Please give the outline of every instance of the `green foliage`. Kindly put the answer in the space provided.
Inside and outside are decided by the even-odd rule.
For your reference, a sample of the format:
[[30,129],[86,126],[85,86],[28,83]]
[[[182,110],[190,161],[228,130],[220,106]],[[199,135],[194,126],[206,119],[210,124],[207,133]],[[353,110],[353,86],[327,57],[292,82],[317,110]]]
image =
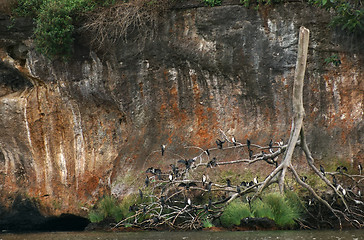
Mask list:
[[102,213],[98,211],[93,210],[89,212],[89,219],[92,223],[96,223],[102,221],[104,218],[103,213]]
[[223,213],[220,218],[221,222],[221,224],[225,227],[230,227],[234,225],[240,225],[240,223],[241,219],[252,216],[251,215],[248,205],[244,203],[237,199],[237,200],[232,201],[225,209]]
[[254,217],[263,218],[265,217],[273,220],[274,218],[273,212],[272,211],[269,205],[265,203],[259,199],[256,199],[252,204],[252,213]]
[[296,219],[300,216],[300,212],[296,209],[298,208],[293,207],[293,203],[294,201],[289,200],[284,196],[278,193],[272,193],[263,197],[263,201],[270,209],[273,215],[273,219],[279,227],[290,227],[294,225],[295,223],[294,219]]
[[202,222],[203,226],[203,228],[210,228],[214,226],[208,219],[204,219]]
[[29,16],[34,18],[36,23],[35,35],[35,42],[37,50],[46,56],[52,59],[59,57],[66,59],[71,55],[74,38],[73,39],[74,26],[73,24],[75,19],[78,16],[88,11],[91,11],[95,6],[95,2],[88,0],[19,0],[16,8],[13,12],[21,16]]
[[332,63],[333,65],[338,66],[341,64],[341,61],[338,55],[336,54],[334,54],[332,55],[324,60],[326,64]]
[[117,221],[119,221],[123,219],[125,215],[122,206],[121,206],[117,203],[116,199],[111,196],[104,196],[97,205],[97,209],[95,210],[90,211],[89,216],[90,221],[93,222],[99,222],[108,217],[115,219]]
[[334,18],[332,20],[330,25],[335,27],[340,26],[343,30],[347,30],[351,32],[364,32],[364,11],[363,4],[362,0],[349,0],[351,1],[343,0],[310,0],[309,2],[315,5],[326,9],[329,11],[333,10],[335,14]]
[[212,7],[221,5],[222,1],[223,0],[203,0],[205,4]]

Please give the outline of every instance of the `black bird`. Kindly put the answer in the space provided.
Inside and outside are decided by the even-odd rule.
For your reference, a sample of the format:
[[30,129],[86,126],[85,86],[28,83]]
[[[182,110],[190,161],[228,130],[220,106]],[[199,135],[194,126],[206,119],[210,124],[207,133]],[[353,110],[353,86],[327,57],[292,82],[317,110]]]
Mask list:
[[237,189],[237,193],[239,193],[240,195],[241,190],[238,184],[236,188]]
[[218,140],[217,138],[216,143],[219,149],[222,149],[223,147],[224,142],[225,144],[225,140],[223,141],[222,142],[219,138]]
[[333,176],[333,184],[336,188],[337,184],[337,181],[335,176]]
[[166,205],[165,204],[165,196],[161,196],[160,201],[162,206]]
[[204,204],[204,209],[207,213],[209,208],[208,206],[207,203],[205,206]]
[[203,187],[205,185],[207,178],[205,174],[204,173],[202,177],[202,181]]
[[253,183],[255,182],[251,181],[246,185],[249,187],[253,186],[255,184]]
[[213,168],[211,167],[216,167],[217,165],[216,160],[218,160],[214,157],[213,156],[212,160],[209,161],[207,165],[207,169],[209,167]]
[[149,177],[147,176],[146,175],[145,182],[146,187],[148,187],[150,180],[149,182]]
[[166,146],[162,144],[161,147],[161,153],[163,157],[165,150]]
[[307,178],[307,176],[302,176],[301,179],[303,182],[306,182]]
[[212,182],[210,181],[207,186],[208,193],[209,191],[210,193],[212,186]]
[[250,148],[249,150],[249,159],[251,160],[253,156],[253,152]]
[[210,195],[209,197],[208,208],[210,209],[212,206],[212,200]]
[[184,160],[186,159],[182,159],[177,161],[180,163],[185,164],[185,166],[187,170],[190,169],[190,168],[194,161],[195,163],[195,160],[194,159]]
[[336,170],[338,172],[343,173],[341,172],[345,171],[347,172],[347,168],[344,166],[338,166]]
[[250,149],[251,142],[248,138],[247,140],[247,146],[250,151]]
[[205,150],[205,151],[208,156],[210,156],[210,153],[208,149]]
[[137,211],[138,210],[138,206],[137,208],[136,204],[134,204],[130,206],[129,209],[130,212]]
[[248,184],[244,181],[242,181],[240,185],[241,186],[242,186],[246,187],[247,185]]
[[230,179],[226,179],[227,185],[227,187],[231,187],[231,183]]
[[320,170],[323,175],[324,177],[325,175],[325,171],[323,166],[321,164],[320,166]]
[[187,191],[188,190],[190,190],[188,189],[192,186],[197,186],[196,183],[192,182],[187,182],[189,183],[181,183],[177,186],[181,187],[185,187]]
[[177,168],[174,164],[170,164],[170,165],[172,169],[172,173],[176,176],[178,175],[178,171],[179,173],[178,166]]
[[147,211],[146,206],[144,206],[143,209],[143,210],[144,215]]
[[271,139],[268,145],[269,145],[269,149],[272,149],[273,143],[272,139]]
[[152,216],[154,217],[151,219],[153,219],[153,223],[157,223],[161,220],[156,216]]
[[264,158],[266,153],[264,151],[260,152],[263,154],[261,155],[264,160]]
[[139,195],[141,199],[142,201],[143,199],[143,194],[141,190],[139,188]]
[[232,140],[233,143],[235,147],[237,144],[235,137],[233,135]]
[[146,171],[146,173],[153,173],[154,172],[154,168],[153,167],[149,167]]
[[358,165],[359,173],[360,176],[362,172],[362,166],[360,162]]

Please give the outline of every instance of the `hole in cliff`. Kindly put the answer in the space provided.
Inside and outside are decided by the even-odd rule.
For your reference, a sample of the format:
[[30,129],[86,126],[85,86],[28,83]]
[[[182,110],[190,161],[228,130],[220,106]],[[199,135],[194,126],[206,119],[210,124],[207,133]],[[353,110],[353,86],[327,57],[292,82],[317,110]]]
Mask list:
[[34,200],[17,195],[10,209],[6,209],[0,205],[0,232],[34,232],[57,231],[83,231],[88,224],[90,223],[88,219],[78,216],[71,214],[62,214],[59,216],[46,217],[41,214],[38,208],[38,203]]

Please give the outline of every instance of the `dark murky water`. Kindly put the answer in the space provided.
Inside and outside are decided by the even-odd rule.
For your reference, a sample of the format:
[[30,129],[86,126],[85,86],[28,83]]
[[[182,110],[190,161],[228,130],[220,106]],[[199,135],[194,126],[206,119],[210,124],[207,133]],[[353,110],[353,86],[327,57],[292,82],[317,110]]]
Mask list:
[[161,240],[177,239],[186,240],[225,240],[223,239],[234,240],[242,239],[247,240],[274,240],[278,239],[293,240],[344,240],[348,239],[355,240],[360,240],[364,239],[364,229],[362,230],[338,231],[267,231],[223,232],[142,232],[122,232],[118,233],[100,232],[65,232],[43,233],[15,234],[0,234],[0,240],[80,240],[84,239],[107,240],[140,240],[144,239]]

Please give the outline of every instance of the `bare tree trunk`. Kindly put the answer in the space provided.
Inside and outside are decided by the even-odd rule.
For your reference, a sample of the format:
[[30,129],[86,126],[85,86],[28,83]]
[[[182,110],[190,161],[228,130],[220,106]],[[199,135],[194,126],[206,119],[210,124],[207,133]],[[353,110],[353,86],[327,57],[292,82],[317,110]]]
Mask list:
[[284,181],[287,170],[291,165],[291,160],[293,153],[295,147],[299,137],[302,126],[304,115],[305,114],[303,104],[303,92],[304,78],[306,67],[307,57],[309,38],[309,30],[302,26],[299,31],[298,54],[296,66],[294,79],[293,94],[292,105],[293,103],[293,115],[294,113],[293,122],[293,126],[292,133],[289,140],[288,144],[288,148],[285,155],[284,159],[281,164],[282,166],[282,171],[279,177],[278,182],[281,194],[284,190]]

